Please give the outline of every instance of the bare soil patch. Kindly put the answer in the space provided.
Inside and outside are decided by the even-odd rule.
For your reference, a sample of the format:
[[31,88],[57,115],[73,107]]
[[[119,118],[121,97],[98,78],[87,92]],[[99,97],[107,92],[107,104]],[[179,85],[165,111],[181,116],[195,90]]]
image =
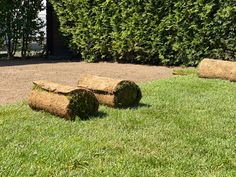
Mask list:
[[105,63],[91,63],[68,61],[61,61],[33,60],[14,60],[12,61],[0,61],[0,105],[12,103],[26,99],[32,87],[32,81],[37,80],[47,80],[63,84],[67,84],[72,86],[76,86],[79,79],[82,74],[94,74],[99,76],[110,77],[120,79],[125,79],[132,80],[138,83],[148,81],[172,77],[172,73],[175,68],[171,67],[155,66],[137,65],[131,64]]

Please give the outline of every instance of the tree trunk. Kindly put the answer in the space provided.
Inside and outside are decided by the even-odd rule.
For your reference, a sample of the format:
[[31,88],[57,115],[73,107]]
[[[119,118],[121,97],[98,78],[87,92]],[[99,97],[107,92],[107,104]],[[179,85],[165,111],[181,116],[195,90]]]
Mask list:
[[26,56],[26,51],[25,47],[26,49],[25,44],[25,39],[26,41],[24,31],[22,37],[23,35],[22,39],[22,43],[21,54],[21,56],[23,60]]
[[10,38],[8,38],[7,47],[7,49],[8,59],[12,59],[13,58],[12,49],[12,43]]

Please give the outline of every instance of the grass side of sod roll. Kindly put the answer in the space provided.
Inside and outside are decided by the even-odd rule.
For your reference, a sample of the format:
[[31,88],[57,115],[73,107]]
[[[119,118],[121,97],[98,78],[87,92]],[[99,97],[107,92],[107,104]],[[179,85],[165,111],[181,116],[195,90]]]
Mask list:
[[236,84],[228,81],[203,79],[192,76],[183,76],[141,84],[143,98],[139,107],[135,109],[114,109],[101,106],[99,116],[83,122],[78,119],[74,122],[64,121],[44,112],[34,112],[24,103],[0,107],[0,176],[95,176],[141,176],[145,177],[152,176],[236,176]]

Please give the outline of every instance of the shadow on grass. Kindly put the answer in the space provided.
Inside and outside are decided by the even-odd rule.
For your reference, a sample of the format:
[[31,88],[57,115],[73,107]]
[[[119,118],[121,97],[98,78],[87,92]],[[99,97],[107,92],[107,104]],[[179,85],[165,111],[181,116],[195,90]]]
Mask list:
[[131,107],[131,109],[135,109],[144,108],[148,108],[153,107],[149,104],[143,103],[139,103],[139,104],[133,107]]
[[92,118],[98,119],[102,119],[107,117],[108,115],[106,112],[100,111]]
[[151,105],[144,103],[140,103],[137,105],[126,107],[122,107],[112,108],[114,109],[118,109],[122,110],[129,109],[137,109],[144,108],[148,108],[153,107]]
[[77,119],[81,121],[87,121],[97,119],[103,119],[107,117],[108,115],[108,114],[102,111],[99,111],[98,113],[92,116],[86,117],[76,117],[74,118],[76,119],[71,121],[76,121]]

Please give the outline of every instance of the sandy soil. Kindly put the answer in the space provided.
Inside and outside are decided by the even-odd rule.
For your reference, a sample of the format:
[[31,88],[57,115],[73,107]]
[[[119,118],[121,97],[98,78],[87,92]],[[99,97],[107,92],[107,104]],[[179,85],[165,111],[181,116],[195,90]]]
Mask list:
[[109,77],[127,79],[135,81],[139,83],[147,81],[160,79],[167,78],[172,76],[172,72],[174,68],[171,68],[159,66],[152,66],[136,65],[128,64],[106,63],[90,63],[70,61],[62,61],[34,60],[14,60],[10,61],[0,61],[0,105],[17,102],[27,98],[28,93],[29,93],[32,86],[32,81],[44,79],[64,84],[75,86],[81,74],[95,74],[101,76],[105,76]]

